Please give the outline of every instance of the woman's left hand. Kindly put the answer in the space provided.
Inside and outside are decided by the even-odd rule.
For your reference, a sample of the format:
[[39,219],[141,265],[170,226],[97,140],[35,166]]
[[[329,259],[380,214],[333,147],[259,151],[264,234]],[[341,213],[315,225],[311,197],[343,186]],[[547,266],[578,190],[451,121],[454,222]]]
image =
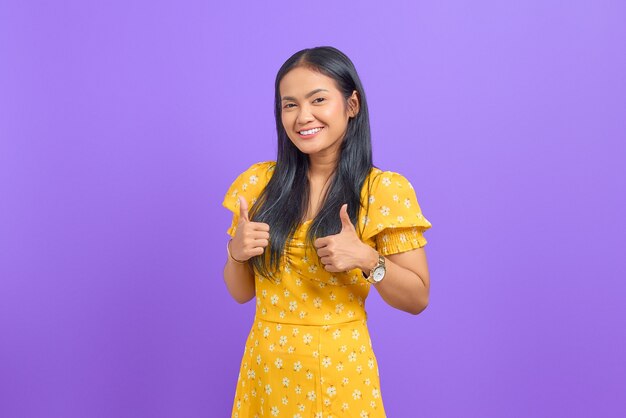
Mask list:
[[340,233],[316,239],[314,243],[316,250],[321,262],[326,270],[330,272],[343,272],[352,270],[356,268],[365,269],[370,268],[365,266],[377,261],[377,255],[372,255],[375,250],[360,240],[347,212],[347,204],[343,204],[340,210],[340,217],[342,224],[342,228]]

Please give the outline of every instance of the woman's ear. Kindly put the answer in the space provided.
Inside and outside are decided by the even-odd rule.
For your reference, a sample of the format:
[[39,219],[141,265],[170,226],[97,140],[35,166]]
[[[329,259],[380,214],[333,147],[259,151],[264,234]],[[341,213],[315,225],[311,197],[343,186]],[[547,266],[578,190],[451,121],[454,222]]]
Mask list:
[[348,100],[348,110],[349,117],[355,117],[358,113],[360,109],[360,103],[358,95],[358,93],[355,89],[352,94]]

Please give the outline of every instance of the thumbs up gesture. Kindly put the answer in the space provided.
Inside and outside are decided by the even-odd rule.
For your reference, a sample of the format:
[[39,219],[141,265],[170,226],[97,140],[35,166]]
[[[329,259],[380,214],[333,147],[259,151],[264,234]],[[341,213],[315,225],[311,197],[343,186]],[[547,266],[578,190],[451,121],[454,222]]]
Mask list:
[[239,196],[240,209],[239,216],[239,221],[237,226],[235,235],[232,239],[230,250],[233,257],[240,261],[245,261],[254,256],[263,254],[265,248],[269,243],[269,226],[267,223],[255,222],[251,222],[248,215],[248,204],[243,196]]
[[342,272],[351,270],[362,266],[367,263],[368,255],[371,250],[369,246],[361,241],[354,226],[351,221],[347,212],[347,204],[343,204],[339,214],[341,220],[342,226],[340,233],[316,239],[314,243],[318,255],[325,269],[330,272]]

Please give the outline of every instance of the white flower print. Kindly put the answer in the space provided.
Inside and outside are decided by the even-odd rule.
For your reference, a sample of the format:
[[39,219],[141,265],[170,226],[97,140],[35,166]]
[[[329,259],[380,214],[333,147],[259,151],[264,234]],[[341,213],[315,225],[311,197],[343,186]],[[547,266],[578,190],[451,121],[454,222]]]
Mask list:
[[311,401],[315,401],[316,399],[316,395],[315,391],[311,391],[307,392],[307,399]]
[[272,305],[276,305],[279,301],[279,297],[275,294],[271,296],[270,301]]
[[272,393],[272,389],[270,384],[266,384],[265,387],[265,391],[267,395],[268,393],[268,395]]
[[363,410],[362,410],[360,414],[360,418],[369,418],[369,413]]
[[263,335],[266,339],[270,334],[270,329],[269,327],[265,327],[263,331]]
[[300,361],[296,361],[293,367],[294,371],[298,372],[302,369],[302,365]]
[[337,371],[343,371],[344,367],[343,363],[341,362],[339,362],[336,367]]
[[314,297],[313,303],[314,307],[320,309],[322,305],[322,299],[320,297],[316,297],[315,299]]
[[400,199],[398,195],[396,194],[395,193],[392,197],[392,198],[394,202],[398,202]]
[[304,344],[309,345],[312,341],[313,338],[311,334],[307,333],[308,334],[303,335],[303,340]]
[[400,223],[404,222],[404,217],[402,216],[397,216],[397,220],[399,224]]
[[379,389],[375,388],[373,389],[372,390],[372,396],[376,399],[377,399],[381,396],[380,395]]
[[309,273],[316,273],[318,269],[317,265],[310,265],[308,269]]
[[374,195],[369,195],[369,202],[370,204],[375,202],[375,198]]
[[290,381],[287,377],[283,377],[282,382],[283,385],[286,389],[289,386],[290,382]]
[[296,394],[301,394],[302,390],[301,386],[298,384],[297,386],[296,384],[295,390]]
[[307,370],[306,375],[306,379],[310,380],[313,379],[314,375],[313,374],[310,370]]
[[331,397],[335,395],[336,395],[336,388],[332,385],[331,385],[327,388],[326,393],[329,394],[327,395]]
[[322,359],[321,365],[327,368],[332,364],[330,357],[326,356]]
[[354,400],[358,400],[361,399],[362,395],[360,390],[356,389],[353,392],[352,396]]
[[255,175],[251,175],[249,178],[249,182],[254,185],[256,185],[258,182],[258,177]]
[[368,367],[371,369],[375,368],[374,367],[374,361],[371,357],[368,361]]
[[295,301],[291,301],[289,304],[289,310],[290,312],[294,312],[297,308],[297,302]]
[[356,368],[357,373],[360,374],[361,374],[363,369],[362,365],[359,364]]
[[358,339],[360,335],[359,331],[356,329],[355,328],[352,332],[352,338],[356,340],[358,340]]
[[333,339],[336,339],[340,338],[341,334],[341,333],[340,329],[335,329],[337,330],[333,331]]
[[356,352],[352,351],[348,356],[348,360],[351,362],[355,362],[357,358],[357,356]]
[[272,416],[277,416],[279,415],[279,411],[278,407],[274,406],[271,408],[271,412]]
[[275,365],[278,369],[282,369],[283,363],[283,362],[281,358],[277,358],[275,361]]
[[383,185],[387,186],[391,185],[391,180],[387,177],[383,177],[382,180]]
[[286,336],[282,335],[279,339],[279,344],[281,347],[285,345],[286,345],[286,344],[288,340]]
[[406,208],[410,208],[411,206],[411,202],[409,198],[405,198],[404,203],[404,204]]
[[383,216],[388,216],[390,213],[390,208],[386,206],[382,206],[380,210]]

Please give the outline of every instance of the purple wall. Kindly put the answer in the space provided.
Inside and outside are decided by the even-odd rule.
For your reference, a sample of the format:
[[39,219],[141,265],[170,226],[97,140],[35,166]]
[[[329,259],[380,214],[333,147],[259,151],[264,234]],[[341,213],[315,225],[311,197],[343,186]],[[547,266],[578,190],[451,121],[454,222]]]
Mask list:
[[626,203],[626,7],[620,1],[455,1],[353,4],[334,1],[272,3],[191,1],[35,2],[4,0],[0,3],[0,417],[228,417],[243,347],[254,311],[253,303],[238,305],[228,294],[221,279],[230,213],[219,205],[230,182],[253,162],[274,159],[273,81],[280,64],[295,51],[309,46],[334,45],[352,58],[362,78],[371,110],[375,163],[383,169],[400,172],[412,181],[424,214],[434,225],[426,234],[432,285],[430,307],[416,318],[387,306],[374,291],[368,301],[371,333],[380,364],[383,395],[389,417],[623,417],[626,410],[626,297],[624,244]]

